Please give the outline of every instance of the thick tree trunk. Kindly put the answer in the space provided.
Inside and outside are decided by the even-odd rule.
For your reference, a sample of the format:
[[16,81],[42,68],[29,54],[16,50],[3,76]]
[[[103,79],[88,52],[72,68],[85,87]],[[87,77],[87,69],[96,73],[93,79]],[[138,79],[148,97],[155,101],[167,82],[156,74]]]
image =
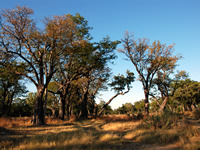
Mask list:
[[65,107],[66,103],[65,96],[62,94],[64,93],[60,94],[60,102],[59,115],[59,119],[64,120],[65,112]]
[[88,118],[87,104],[87,102],[88,90],[86,90],[86,93],[85,91],[81,101],[81,113],[80,118],[84,119],[87,118]]
[[43,101],[43,97],[44,91],[43,87],[37,87],[37,97],[35,105],[34,113],[33,124],[40,125],[44,125],[45,123],[44,114]]
[[66,114],[68,120],[70,117],[70,106],[68,101],[67,99],[66,110]]
[[45,120],[46,113],[47,105],[48,91],[46,87],[45,89],[45,95],[44,108],[44,117],[43,115],[44,119]]
[[164,111],[166,108],[167,103],[168,99],[168,97],[165,97],[165,98],[161,105],[160,106],[160,111]]

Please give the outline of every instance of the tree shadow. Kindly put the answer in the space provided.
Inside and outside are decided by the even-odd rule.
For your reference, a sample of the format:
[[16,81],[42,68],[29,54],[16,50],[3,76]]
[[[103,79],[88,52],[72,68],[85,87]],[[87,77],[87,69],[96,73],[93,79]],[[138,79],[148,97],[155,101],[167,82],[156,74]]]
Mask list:
[[[98,122],[92,121],[85,120],[87,121],[80,121],[72,123],[67,123],[60,125],[50,124],[43,126],[31,126],[27,127],[17,128],[16,131],[14,129],[10,130],[4,128],[0,129],[1,133],[6,133],[7,137],[4,141],[4,144],[1,144],[1,148],[4,149],[10,149],[19,147],[22,144],[32,143],[34,145],[34,143],[39,143],[38,148],[36,145],[32,148],[28,146],[28,149],[33,150],[37,149],[40,150],[45,149],[43,150],[52,149],[92,149],[90,150],[97,149],[124,149],[128,145],[133,144],[131,145],[135,145],[135,142],[131,141],[132,140],[123,139],[123,136],[129,131],[120,132],[116,132],[106,131],[102,130],[102,126],[103,122]],[[99,138],[107,134],[110,135],[116,135],[120,137],[116,139],[115,138],[101,141]],[[79,139],[80,138],[84,139],[84,136],[88,137],[92,136],[92,141],[84,143],[85,142],[80,142]],[[65,131],[64,128],[68,129],[68,125],[70,130],[71,128],[75,129],[73,130]],[[77,141],[73,143],[71,140],[75,137]],[[59,131],[53,132],[49,131],[54,129]],[[68,141],[69,139],[70,143],[63,144],[67,141]],[[57,143],[55,144],[49,145],[47,144],[49,143]],[[3,134],[0,136],[3,140]],[[5,144],[6,142],[7,140],[7,144]],[[24,130],[29,129],[26,131]],[[27,149],[27,146],[26,148],[23,149]]]

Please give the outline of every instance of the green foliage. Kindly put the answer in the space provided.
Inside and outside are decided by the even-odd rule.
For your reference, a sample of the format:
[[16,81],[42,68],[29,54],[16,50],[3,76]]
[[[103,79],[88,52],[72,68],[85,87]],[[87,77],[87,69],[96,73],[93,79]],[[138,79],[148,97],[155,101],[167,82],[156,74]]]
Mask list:
[[151,99],[150,108],[150,112],[155,113],[153,112],[158,112],[159,110],[159,106],[157,102],[156,101],[156,100]]
[[127,103],[123,104],[120,108],[119,106],[115,111],[116,114],[133,114],[135,109],[134,105],[131,103]]
[[126,74],[126,78],[124,75],[120,75],[120,73],[118,76],[114,76],[114,78],[113,80],[109,85],[113,88],[111,89],[118,93],[124,91],[127,86],[128,91],[131,87],[130,85],[133,81],[134,83],[135,78],[134,73],[129,71],[130,70],[127,70]]
[[[113,114],[113,111],[110,105],[107,105],[104,109],[103,115],[104,114],[105,115],[109,114]],[[98,105],[98,110],[101,110],[106,103],[105,101],[101,100],[99,104]]]
[[134,106],[137,112],[144,112],[144,108],[145,110],[144,105],[144,100],[139,100],[141,101],[136,101],[134,104]]
[[177,101],[185,106],[187,106],[189,110],[192,110],[191,105],[195,105],[195,106],[199,104],[200,102],[200,83],[196,81],[192,81],[189,79],[185,79],[187,80],[181,80],[179,84],[181,85],[179,87],[174,94],[173,99],[173,100],[177,100]]

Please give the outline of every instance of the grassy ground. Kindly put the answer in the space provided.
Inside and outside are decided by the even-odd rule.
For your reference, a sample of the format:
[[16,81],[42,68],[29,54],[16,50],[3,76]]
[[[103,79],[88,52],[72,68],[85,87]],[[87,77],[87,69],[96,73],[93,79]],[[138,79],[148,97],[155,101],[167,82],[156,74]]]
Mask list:
[[89,149],[93,150],[104,149],[126,149],[130,150],[139,149],[161,149],[165,150],[174,149],[182,149],[195,150],[200,149],[200,119],[194,115],[190,114],[175,116],[176,118],[171,117],[170,119],[164,120],[162,118],[155,115],[151,117],[141,120],[134,120],[133,117],[125,115],[105,116],[97,119],[79,120],[72,119],[68,121],[62,121],[55,119],[47,119],[47,125],[43,126],[32,126],[31,123],[30,118],[0,118],[0,149],[28,150],[45,150],[58,149],[62,150],[67,149],[73,150],[82,149]]

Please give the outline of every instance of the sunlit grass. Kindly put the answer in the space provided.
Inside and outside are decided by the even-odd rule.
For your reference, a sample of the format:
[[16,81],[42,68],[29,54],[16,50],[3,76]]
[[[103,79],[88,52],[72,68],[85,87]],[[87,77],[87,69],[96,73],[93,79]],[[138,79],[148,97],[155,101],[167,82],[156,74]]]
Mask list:
[[[121,116],[121,122],[119,114],[118,116],[113,116],[114,119],[106,120],[112,116],[105,116],[101,118],[75,121],[76,120],[61,121],[54,119],[49,119],[49,124],[42,126],[32,126],[29,122],[30,118],[12,119],[3,119],[4,123],[1,123],[0,130],[0,149],[6,149],[8,148],[16,150],[23,150],[30,149],[28,150],[57,149],[68,149],[72,150],[85,149],[89,149],[93,150],[98,149],[134,149],[135,147],[144,149],[148,149],[148,145],[152,145],[151,147],[156,149],[162,148],[167,146],[175,148],[190,149],[197,150],[200,146],[200,124],[196,122],[192,124],[186,120],[187,118],[178,120],[179,123],[181,121],[180,125],[174,127],[169,129],[165,129],[159,128],[155,129],[151,128],[142,128],[141,123],[142,125],[143,121],[137,121],[125,118],[127,116]],[[16,126],[7,126],[10,120]],[[28,123],[24,125],[21,124],[26,119]],[[182,124],[188,124],[186,126]]]

